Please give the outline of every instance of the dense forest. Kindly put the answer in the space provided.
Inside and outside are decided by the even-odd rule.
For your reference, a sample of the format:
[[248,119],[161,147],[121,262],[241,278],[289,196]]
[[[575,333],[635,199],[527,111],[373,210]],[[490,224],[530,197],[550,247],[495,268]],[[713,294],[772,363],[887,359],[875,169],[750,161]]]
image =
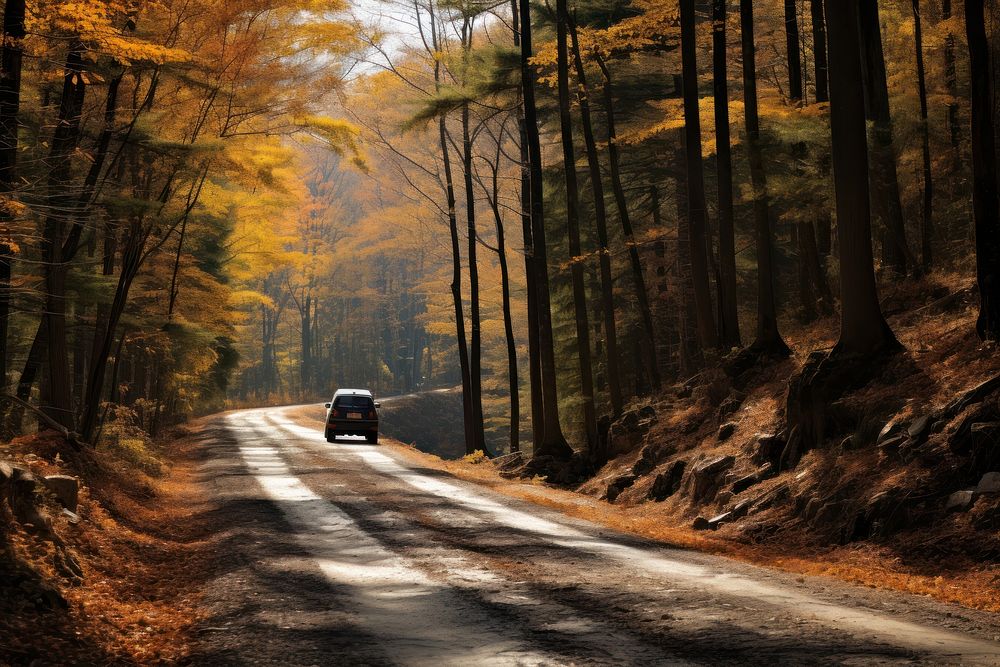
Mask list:
[[757,0],[664,3],[641,0],[384,2],[352,14],[338,1],[108,2],[6,3],[0,91],[0,181],[4,235],[0,253],[0,329],[5,431],[14,436],[38,421],[87,444],[124,429],[155,436],[164,425],[226,406],[326,399],[337,386],[363,385],[382,395],[461,385],[467,452],[529,449],[537,456],[607,458],[607,430],[635,400],[719,366],[735,375],[791,355],[786,332],[796,332],[796,353],[808,353],[807,324],[840,330],[836,346],[813,355],[791,380],[786,416],[798,450],[822,437],[823,402],[867,381],[875,364],[902,348],[882,312],[879,290],[940,274],[965,276],[981,302],[974,333],[987,342],[1000,337],[1000,202],[997,191],[994,6],[981,1]]

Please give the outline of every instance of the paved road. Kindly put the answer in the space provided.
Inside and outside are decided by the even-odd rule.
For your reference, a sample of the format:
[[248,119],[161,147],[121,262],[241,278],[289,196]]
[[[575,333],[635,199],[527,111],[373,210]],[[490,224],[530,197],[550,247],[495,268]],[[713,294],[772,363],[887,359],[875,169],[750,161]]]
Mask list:
[[322,407],[306,406],[234,412],[208,419],[200,433],[207,454],[202,472],[218,502],[212,518],[217,522],[225,567],[205,588],[210,617],[201,623],[194,664],[370,665],[561,665],[1000,664],[1000,621],[995,617],[917,598],[848,586],[826,579],[796,577],[638,539],[491,492],[434,470],[415,467],[390,443],[374,446],[348,441],[328,445],[322,437]]

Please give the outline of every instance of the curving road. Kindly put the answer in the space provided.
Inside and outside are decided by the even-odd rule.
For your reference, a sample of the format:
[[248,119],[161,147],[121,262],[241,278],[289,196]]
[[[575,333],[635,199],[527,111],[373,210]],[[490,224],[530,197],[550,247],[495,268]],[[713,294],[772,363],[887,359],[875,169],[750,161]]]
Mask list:
[[826,579],[802,578],[637,539],[457,480],[439,471],[415,467],[389,442],[374,446],[348,441],[328,445],[322,437],[322,407],[303,406],[234,412],[206,419],[199,436],[204,446],[203,477],[217,503],[212,511],[225,566],[204,588],[209,617],[200,624],[193,664],[372,665],[551,665],[1000,664],[1000,622],[996,617],[917,598],[849,586]]

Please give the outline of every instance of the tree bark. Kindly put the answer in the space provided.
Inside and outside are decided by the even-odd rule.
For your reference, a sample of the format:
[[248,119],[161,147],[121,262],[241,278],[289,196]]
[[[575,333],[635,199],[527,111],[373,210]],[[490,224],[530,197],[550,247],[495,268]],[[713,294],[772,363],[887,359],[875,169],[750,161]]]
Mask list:
[[829,101],[828,82],[828,60],[825,22],[823,14],[824,0],[810,0],[815,72],[815,99],[817,103],[824,103]]
[[[532,444],[533,450],[541,446],[544,435],[544,427],[540,364],[539,357],[537,288],[536,280],[531,221],[531,176],[523,99],[523,91],[518,90],[518,117],[520,170],[520,193],[522,236],[525,270],[527,318],[528,322],[529,388],[531,410]],[[513,40],[516,49],[521,50],[521,20],[518,0],[511,0]]]
[[478,237],[476,225],[476,209],[473,179],[473,146],[470,134],[470,114],[468,102],[462,106],[463,161],[467,222],[469,276],[470,280],[470,366],[469,370],[473,420],[472,429],[475,451],[487,452],[485,441],[482,395],[481,359],[482,355],[479,279],[477,252]]
[[620,169],[621,162],[615,121],[614,90],[610,71],[603,59],[597,56],[596,60],[604,78],[604,106],[608,136],[609,176],[623,234],[628,253],[637,302],[647,343],[644,347],[652,387],[655,392],[661,389],[661,381],[658,356],[656,349],[656,336],[642,264],[635,239]]
[[872,123],[872,139],[870,148],[872,167],[871,174],[872,182],[870,186],[873,211],[883,230],[882,261],[884,266],[899,275],[905,275],[908,265],[915,266],[906,238],[896,161],[893,145],[893,131],[890,111],[886,73],[877,0],[860,0],[860,29],[862,53],[863,75],[867,119]]
[[[25,36],[25,0],[7,0],[4,8],[3,23],[3,43],[0,55],[0,198],[9,199],[13,197],[17,163],[22,61],[23,52],[22,41]],[[11,243],[13,214],[8,205],[0,203],[0,287],[0,391],[7,391],[7,374],[8,338],[11,296],[12,261],[15,253]]]
[[532,36],[530,16],[530,0],[519,0],[521,23],[521,56],[520,60],[525,123],[525,135],[527,139],[530,171],[532,241],[532,254],[535,264],[538,322],[537,332],[543,407],[543,440],[535,450],[533,456],[553,456],[559,458],[567,458],[573,454],[561,428],[556,386],[556,373],[544,222],[544,192],[542,174],[541,151],[535,94],[536,74],[531,63],[532,53]]
[[869,187],[865,103],[859,79],[862,74],[861,47],[859,40],[859,4],[868,0],[845,0],[837,5],[827,4],[826,15],[830,44],[830,58],[831,130],[841,269],[841,293],[842,311],[841,334],[834,352],[865,356],[893,349],[899,345],[883,317],[877,296],[871,240],[871,210]]
[[796,0],[784,0],[784,13],[786,44],[786,52],[789,80],[789,101],[794,105],[800,104],[803,99],[802,70]]
[[720,336],[725,349],[741,346],[738,317],[736,287],[736,266],[733,191],[733,173],[729,105],[727,53],[727,0],[713,0],[713,80],[717,162],[719,222],[719,264]]
[[567,204],[567,230],[571,267],[572,284],[580,375],[581,397],[587,450],[595,461],[602,463],[606,456],[599,441],[597,430],[588,311],[588,301],[585,287],[579,224],[579,199],[575,151],[572,132],[572,121],[570,109],[569,74],[567,35],[568,12],[565,0],[556,0],[557,40],[557,87]]
[[607,215],[603,177],[593,128],[588,85],[575,24],[570,22],[573,55],[578,85],[578,99],[595,209],[595,223],[599,246],[599,260],[601,299],[605,333],[608,384],[613,420],[622,414],[623,402],[619,364],[620,354],[618,343],[611,263],[607,225]]
[[82,112],[86,86],[83,74],[85,68],[82,56],[83,46],[76,41],[71,47],[65,63],[63,89],[57,123],[46,165],[48,172],[48,192],[50,212],[46,215],[42,243],[42,258],[45,265],[46,308],[44,319],[47,332],[47,352],[48,372],[47,395],[43,400],[45,412],[72,431],[74,418],[72,406],[66,325],[66,284],[69,258],[64,255],[63,244],[66,239],[66,222],[73,214],[72,198],[65,197],[66,185],[70,178],[70,156],[78,145]]
[[688,203],[689,248],[699,341],[705,350],[718,348],[718,338],[709,280],[706,232],[706,203],[703,166],[697,70],[697,55],[695,9],[694,0],[680,0],[680,14],[686,166],[687,170]]
[[922,269],[924,273],[931,271],[933,264],[933,195],[932,160],[931,156],[926,77],[923,49],[923,33],[920,0],[911,0],[914,18],[914,33],[920,109],[920,128],[921,136],[923,184],[921,239],[921,253]]
[[760,138],[754,32],[753,0],[740,0],[741,29],[741,44],[743,60],[744,103],[747,147],[753,192],[753,207],[755,224],[758,277],[757,328],[756,338],[751,347],[765,354],[787,356],[790,352],[779,333],[774,286],[773,253],[773,235],[770,222],[769,199]]
[[1000,202],[997,189],[996,137],[993,110],[993,93],[991,83],[991,62],[985,22],[985,0],[967,0],[965,20],[970,61],[972,122],[973,204],[975,222],[977,279],[980,293],[980,309],[976,325],[978,336],[984,340],[1000,340]]

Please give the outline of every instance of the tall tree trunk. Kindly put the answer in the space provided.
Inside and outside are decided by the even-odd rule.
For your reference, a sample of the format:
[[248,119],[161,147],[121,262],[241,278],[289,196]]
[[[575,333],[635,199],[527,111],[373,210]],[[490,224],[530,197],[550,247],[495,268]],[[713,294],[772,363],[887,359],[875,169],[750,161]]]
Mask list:
[[686,160],[687,171],[688,203],[689,248],[695,304],[697,312],[697,323],[700,344],[707,350],[719,347],[709,280],[706,232],[707,223],[706,216],[707,210],[704,181],[698,86],[695,0],[680,0],[680,16]]
[[[91,362],[80,432],[85,441],[92,441],[96,431],[106,370],[118,324],[128,303],[129,291],[142,263],[145,237],[142,233],[139,221],[133,221],[127,234],[122,254],[122,265],[113,301],[109,309],[106,328],[94,335],[100,338],[100,345],[95,347],[96,351]],[[265,330],[264,341],[264,354],[265,368],[269,370],[272,358],[269,352],[269,346],[273,348],[273,333]],[[264,315],[265,328],[268,318]]]
[[912,0],[914,20],[914,31],[920,112],[920,124],[923,166],[923,205],[921,231],[921,256],[923,273],[930,272],[933,264],[933,183],[928,112],[927,88],[923,49],[923,33],[920,0]]
[[778,329],[774,282],[773,255],[773,235],[770,222],[769,197],[760,138],[754,34],[753,0],[740,0],[741,29],[741,44],[743,63],[744,108],[748,154],[753,193],[753,206],[755,226],[758,277],[757,326],[756,338],[752,347],[764,354],[786,356],[790,352],[783,340]]
[[610,71],[602,58],[598,55],[595,59],[601,70],[605,82],[603,95],[608,136],[609,176],[623,234],[629,257],[636,298],[647,343],[644,347],[653,390],[658,392],[661,387],[660,371],[656,348],[656,336],[642,264],[635,239],[620,170],[621,161],[616,130],[614,104],[614,90]]
[[803,101],[803,78],[801,58],[796,0],[784,0],[784,13],[786,44],[786,51],[789,80],[789,100],[795,106]]
[[829,101],[828,82],[828,65],[827,44],[825,22],[823,14],[824,0],[810,0],[815,74],[815,99],[817,103],[824,103]]
[[976,325],[977,334],[984,340],[1000,340],[1000,202],[997,189],[997,175],[996,140],[993,110],[993,93],[991,83],[991,60],[985,22],[985,0],[967,0],[965,5],[967,38],[970,57],[972,123],[973,203],[975,221],[977,277],[980,293],[980,310]]
[[520,432],[520,406],[518,368],[516,342],[513,329],[510,282],[503,219],[499,204],[500,187],[498,167],[501,155],[502,139],[498,137],[495,161],[492,165],[492,193],[490,204],[494,217],[497,240],[496,250],[501,271],[502,307],[508,365],[508,380],[510,399],[510,428],[509,451],[516,452],[520,450],[519,438]]
[[[829,101],[828,79],[828,57],[824,10],[824,0],[810,0],[813,42],[815,79],[815,102],[820,103],[825,103]],[[825,267],[825,258],[830,255],[832,248],[832,214],[821,214],[816,224],[817,248],[821,270]],[[829,164],[824,158],[820,165],[820,173],[824,180],[829,176]]]
[[[949,98],[947,105],[947,118],[952,147],[956,164],[960,161],[961,133],[961,125],[959,119],[958,88],[957,83],[956,52],[956,42],[954,34],[949,27],[946,32],[944,50],[944,55],[946,90]],[[947,22],[953,17],[952,0],[941,0],[941,13],[942,21]]]
[[530,16],[530,0],[519,0],[521,23],[521,68],[525,126],[530,169],[532,243],[532,255],[535,261],[538,322],[537,328],[544,424],[542,441],[533,454],[537,456],[549,455],[564,458],[571,456],[572,450],[566,441],[559,419],[559,410],[556,386],[556,373],[545,235],[541,151],[535,94],[536,74],[531,63],[532,53],[532,36]]
[[[537,288],[536,282],[531,223],[531,177],[523,99],[523,92],[518,90],[518,117],[520,170],[520,195],[523,249],[524,249],[527,317],[528,321],[529,389],[531,409],[532,442],[533,450],[541,445],[544,434],[544,428],[540,362],[539,358],[538,321]],[[511,0],[513,39],[515,49],[521,50],[521,18],[518,0]]]
[[584,278],[579,223],[579,200],[575,152],[573,141],[570,104],[567,32],[568,13],[565,0],[556,0],[557,24],[557,86],[567,203],[567,231],[569,247],[580,375],[582,407],[587,448],[592,458],[599,463],[603,463],[607,455],[598,439],[588,316],[588,302]]
[[66,283],[69,266],[63,251],[67,218],[72,218],[74,211],[71,197],[65,195],[70,176],[70,157],[78,145],[82,112],[86,86],[83,73],[82,45],[77,42],[72,45],[65,64],[63,89],[58,118],[46,166],[48,170],[48,192],[50,212],[46,215],[42,244],[42,257],[45,267],[47,350],[48,371],[47,396],[43,408],[48,415],[68,429],[73,429],[73,419],[66,328]]
[[893,134],[878,6],[878,0],[860,0],[860,30],[863,59],[863,76],[867,118],[872,124],[871,159],[872,163],[871,178],[872,202],[875,216],[882,226],[883,233],[882,254],[883,264],[898,275],[906,274],[908,264],[914,265],[906,239],[896,160],[893,145]]
[[451,286],[456,324],[456,332],[462,380],[464,424],[466,453],[476,452],[476,443],[470,374],[469,357],[465,326],[463,305],[461,293],[461,258],[453,178],[450,159],[445,116],[439,118],[439,140],[444,167],[449,225],[452,255],[452,279]]
[[301,329],[300,391],[302,396],[306,398],[311,386],[312,370],[313,363],[312,354],[313,345],[312,340],[312,295],[307,295],[304,300],[304,308],[300,311]]
[[589,104],[589,90],[575,23],[570,23],[574,61],[577,76],[580,111],[595,209],[595,224],[598,238],[601,299],[606,342],[606,358],[609,393],[612,407],[612,418],[616,420],[623,410],[623,400],[619,365],[620,357],[613,290],[613,282],[607,225],[607,214],[603,179]]
[[859,42],[859,4],[868,0],[845,0],[838,4],[827,3],[826,15],[830,44],[830,58],[831,130],[840,253],[842,318],[840,338],[834,352],[862,355],[873,354],[897,347],[898,343],[883,317],[877,296],[872,249],[865,102],[859,80],[862,74],[861,46]]
[[[452,279],[451,286],[456,324],[456,334],[462,383],[463,411],[463,418],[466,453],[476,452],[476,442],[474,427],[468,346],[465,329],[464,314],[461,292],[461,256],[456,209],[456,201],[453,175],[449,150],[446,118],[443,114],[438,118],[439,144],[442,156],[452,256]],[[434,3],[430,3],[428,7],[431,13],[431,26],[432,46],[435,52],[439,50],[438,37],[438,30],[434,13]],[[441,79],[441,62],[436,58],[434,68],[435,90],[440,89]]]
[[736,266],[733,191],[733,174],[729,106],[727,52],[727,0],[713,0],[713,84],[716,140],[719,220],[720,316],[720,332],[723,345],[727,350],[741,345],[738,317],[736,287]]
[[[683,178],[678,177],[675,182],[675,193],[677,217],[677,246],[678,280],[680,296],[680,303],[676,310],[678,318],[679,352],[678,359],[680,371],[684,377],[694,375],[704,364],[704,350],[698,341],[697,320],[697,313],[694,296],[689,253],[684,251],[690,246],[690,226],[683,222],[689,218],[688,188]],[[658,190],[654,189],[654,210],[659,208]]]
[[476,226],[476,209],[473,179],[473,147],[470,131],[470,117],[469,104],[463,104],[461,118],[463,138],[463,166],[466,200],[469,276],[470,280],[470,383],[472,406],[472,428],[475,451],[486,452],[482,395],[481,361],[482,355],[479,281],[477,251],[478,238]]
[[[25,0],[7,0],[4,7],[2,52],[0,56],[0,198],[9,199],[13,197],[18,147],[18,134],[23,47],[22,42],[25,36]],[[0,391],[7,391],[7,367],[12,267],[14,247],[11,241],[13,233],[11,227],[14,217],[11,207],[5,202],[0,202]]]

